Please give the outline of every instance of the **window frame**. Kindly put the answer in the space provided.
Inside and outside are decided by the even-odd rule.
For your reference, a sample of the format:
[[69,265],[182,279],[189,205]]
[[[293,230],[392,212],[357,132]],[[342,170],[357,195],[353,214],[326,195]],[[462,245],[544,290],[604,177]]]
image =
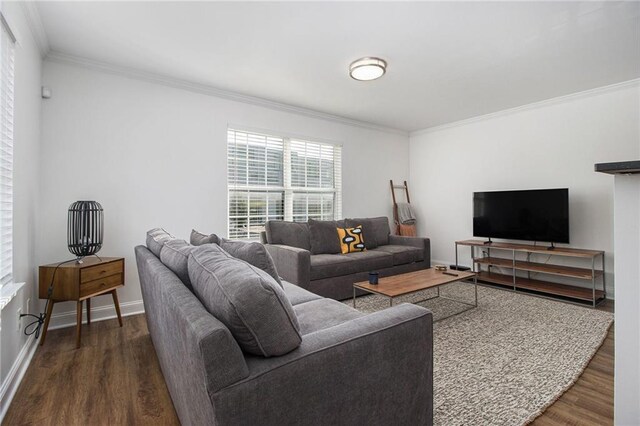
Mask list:
[[[251,222],[250,201],[247,202],[247,215],[231,215],[233,193],[246,192],[250,197],[251,192],[268,194],[272,193],[282,193],[282,214],[269,214],[269,205],[265,206],[266,214],[254,215],[253,218],[264,218],[268,221],[275,217],[287,221],[299,221],[302,215],[295,214],[294,207],[294,200],[296,195],[303,194],[307,196],[307,203],[304,220],[308,220],[309,214],[309,203],[308,196],[316,194],[321,196],[330,194],[333,198],[333,206],[330,218],[322,213],[323,201],[320,201],[321,211],[321,220],[336,220],[341,218],[342,212],[342,144],[313,138],[290,135],[283,135],[279,132],[251,129],[244,126],[231,126],[227,127],[227,237],[236,240],[254,240],[259,237],[251,236],[250,228]],[[230,136],[232,132],[255,136],[277,139],[282,141],[282,185],[268,185],[268,179],[265,179],[265,185],[250,185],[248,175],[246,185],[230,182],[231,174],[230,164],[231,160],[230,153],[231,141]],[[333,172],[333,187],[318,187],[292,186],[293,167],[291,157],[293,144],[304,144],[317,145],[321,151],[323,146],[331,148],[331,157]],[[233,219],[242,219],[247,218],[247,234],[244,238],[231,234]],[[322,155],[319,162],[318,173],[320,186],[322,181]],[[308,180],[308,174],[305,168],[305,184]],[[247,150],[247,171],[249,154]]]

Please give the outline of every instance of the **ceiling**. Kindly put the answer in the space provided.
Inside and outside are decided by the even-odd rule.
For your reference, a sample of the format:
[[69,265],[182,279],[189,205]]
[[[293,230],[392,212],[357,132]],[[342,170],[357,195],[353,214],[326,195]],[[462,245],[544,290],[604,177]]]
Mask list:
[[[640,77],[640,2],[455,2],[403,3],[379,2],[327,3],[159,2],[40,2],[37,7],[52,51],[177,78],[221,89],[406,131],[418,130]],[[361,56],[379,56],[389,62],[386,76],[373,82],[357,82],[348,76],[348,65]]]

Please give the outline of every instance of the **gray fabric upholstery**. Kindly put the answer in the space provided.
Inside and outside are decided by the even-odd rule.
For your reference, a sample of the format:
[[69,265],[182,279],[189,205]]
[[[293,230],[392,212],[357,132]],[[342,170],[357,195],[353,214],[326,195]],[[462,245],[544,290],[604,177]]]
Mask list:
[[359,226],[362,226],[362,234],[364,239],[365,247],[368,251],[379,246],[376,239],[376,234],[371,219],[365,218],[360,219],[345,219],[345,226],[351,228]]
[[190,254],[196,247],[183,240],[175,239],[164,242],[160,254],[160,258],[161,262],[177,275],[190,291],[193,291],[188,271],[188,258]]
[[393,257],[387,253],[372,251],[365,251],[363,252],[356,252],[343,255],[353,261],[354,261],[355,265],[353,273],[362,272],[368,272],[393,266]]
[[430,266],[431,253],[430,246],[430,238],[389,235],[389,244],[394,245],[399,245],[415,247],[423,250],[423,260],[428,261]]
[[432,315],[428,310],[414,305],[403,304],[395,307],[357,318],[305,335],[301,347],[283,357],[265,359],[247,357],[251,376],[212,395],[217,425],[363,425],[372,426],[405,425],[433,425],[433,383]]
[[283,245],[269,244],[265,246],[272,257],[277,268],[278,274],[285,280],[300,286],[305,287],[309,283],[310,277],[310,252],[304,249]]
[[276,221],[266,221],[265,227],[267,240],[269,244],[285,245],[311,251],[308,223],[299,222]]
[[363,316],[363,314],[351,308],[340,302],[330,299],[322,298],[318,300],[314,300],[293,306],[295,311],[300,325],[301,335],[305,335],[322,329],[332,327],[358,317]]
[[145,317],[167,386],[180,421],[184,425],[196,425],[211,424],[214,417],[214,412],[209,396],[222,389],[247,377],[249,373],[243,353],[227,328],[218,320],[207,312],[194,294],[190,292],[174,273],[169,270],[150,250],[143,246],[137,246],[135,252],[145,311]]
[[356,264],[350,259],[343,255],[333,254],[322,254],[318,255],[312,255],[310,258],[310,279],[315,280],[323,278],[345,275],[354,273]]
[[296,305],[314,300],[322,299],[322,297],[308,291],[298,286],[293,284],[286,281],[282,281],[283,289],[286,295],[290,302],[295,308],[295,304]]
[[234,258],[215,244],[199,246],[191,255],[188,262],[189,274],[195,293],[208,311],[225,324],[242,349],[249,353],[266,357],[283,355],[298,347],[302,341],[295,312],[281,287],[265,272],[243,261]]
[[308,223],[309,227],[311,251],[312,255],[321,254],[336,254],[341,253],[341,245],[337,230],[339,226],[337,221],[320,221],[309,219]]
[[266,272],[282,287],[282,284],[273,260],[271,256],[263,244],[256,242],[232,241],[225,239],[220,239],[219,246],[232,256],[248,263]]
[[400,265],[415,262],[422,261],[424,257],[424,249],[405,245],[385,245],[377,248],[372,251],[382,252],[387,253],[392,255],[393,265]]
[[[313,293],[329,298],[339,300],[350,299],[353,295],[353,283],[360,282],[368,280],[368,271],[353,274],[334,277],[329,277],[310,281],[304,288]],[[425,261],[395,266],[389,268],[377,269],[381,277],[390,276],[425,269],[429,267],[429,263]],[[368,294],[359,290],[357,290],[356,295]]]
[[206,244],[213,244],[211,243],[220,244],[220,238],[215,234],[206,235],[195,230],[192,230],[190,236],[190,244],[194,246],[198,246]]
[[[148,326],[175,409],[182,425],[302,425],[317,426],[331,424],[382,426],[392,424],[433,425],[433,384],[432,317],[430,311],[417,306],[404,304],[368,315],[363,315],[335,302],[308,301],[295,305],[310,332],[304,335],[298,348],[282,356],[268,358],[243,354],[228,329],[206,309],[169,269],[146,248],[139,245],[136,255]],[[306,291],[294,292],[292,284],[284,282],[285,291],[289,297],[303,299]]]
[[389,219],[385,216],[382,217],[368,218],[354,218],[346,219],[345,221],[348,227],[356,226],[362,224],[365,238],[365,246],[367,246],[367,238],[375,240],[375,245],[378,246],[389,244],[389,233],[390,235]]
[[162,228],[155,228],[148,231],[146,235],[146,246],[156,257],[160,257],[161,250],[163,245],[168,241],[175,238]]

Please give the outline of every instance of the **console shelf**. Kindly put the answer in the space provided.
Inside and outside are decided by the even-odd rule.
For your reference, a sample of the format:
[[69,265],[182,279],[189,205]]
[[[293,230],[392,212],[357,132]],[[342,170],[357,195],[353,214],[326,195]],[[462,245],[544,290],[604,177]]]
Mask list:
[[[511,288],[514,291],[523,291],[532,292],[538,295],[560,298],[582,304],[586,302],[594,307],[606,298],[604,260],[604,251],[579,249],[563,247],[556,247],[551,250],[542,246],[515,243],[495,242],[488,244],[480,240],[456,241],[456,266],[458,262],[458,246],[470,246],[474,272],[478,272],[478,280]],[[575,286],[543,279],[533,279],[531,273],[552,276],[568,277],[592,282],[590,287]],[[590,260],[590,268],[549,263],[555,257],[579,260],[579,259]],[[531,255],[547,255],[550,257],[544,262],[537,262],[531,261]],[[511,273],[497,273],[491,269],[496,267]],[[596,259],[599,259],[600,268],[596,269]],[[596,281],[601,281],[601,289],[597,287]]]

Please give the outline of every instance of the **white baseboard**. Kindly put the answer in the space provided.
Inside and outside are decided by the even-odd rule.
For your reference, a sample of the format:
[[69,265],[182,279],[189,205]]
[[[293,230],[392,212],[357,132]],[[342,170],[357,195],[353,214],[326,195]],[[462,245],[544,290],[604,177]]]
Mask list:
[[7,376],[0,388],[0,423],[2,422],[24,375],[25,374],[37,347],[36,341],[33,335],[31,334],[18,355]]
[[[52,316],[49,326],[49,330],[75,326],[77,313],[75,309],[71,311],[57,313]],[[94,322],[112,319],[117,317],[114,305],[104,305],[106,306],[94,307],[91,310],[91,320]],[[120,307],[122,316],[126,316],[144,313],[144,308],[142,300],[120,303]],[[83,322],[85,322],[84,318],[86,317],[86,309],[83,309]]]

